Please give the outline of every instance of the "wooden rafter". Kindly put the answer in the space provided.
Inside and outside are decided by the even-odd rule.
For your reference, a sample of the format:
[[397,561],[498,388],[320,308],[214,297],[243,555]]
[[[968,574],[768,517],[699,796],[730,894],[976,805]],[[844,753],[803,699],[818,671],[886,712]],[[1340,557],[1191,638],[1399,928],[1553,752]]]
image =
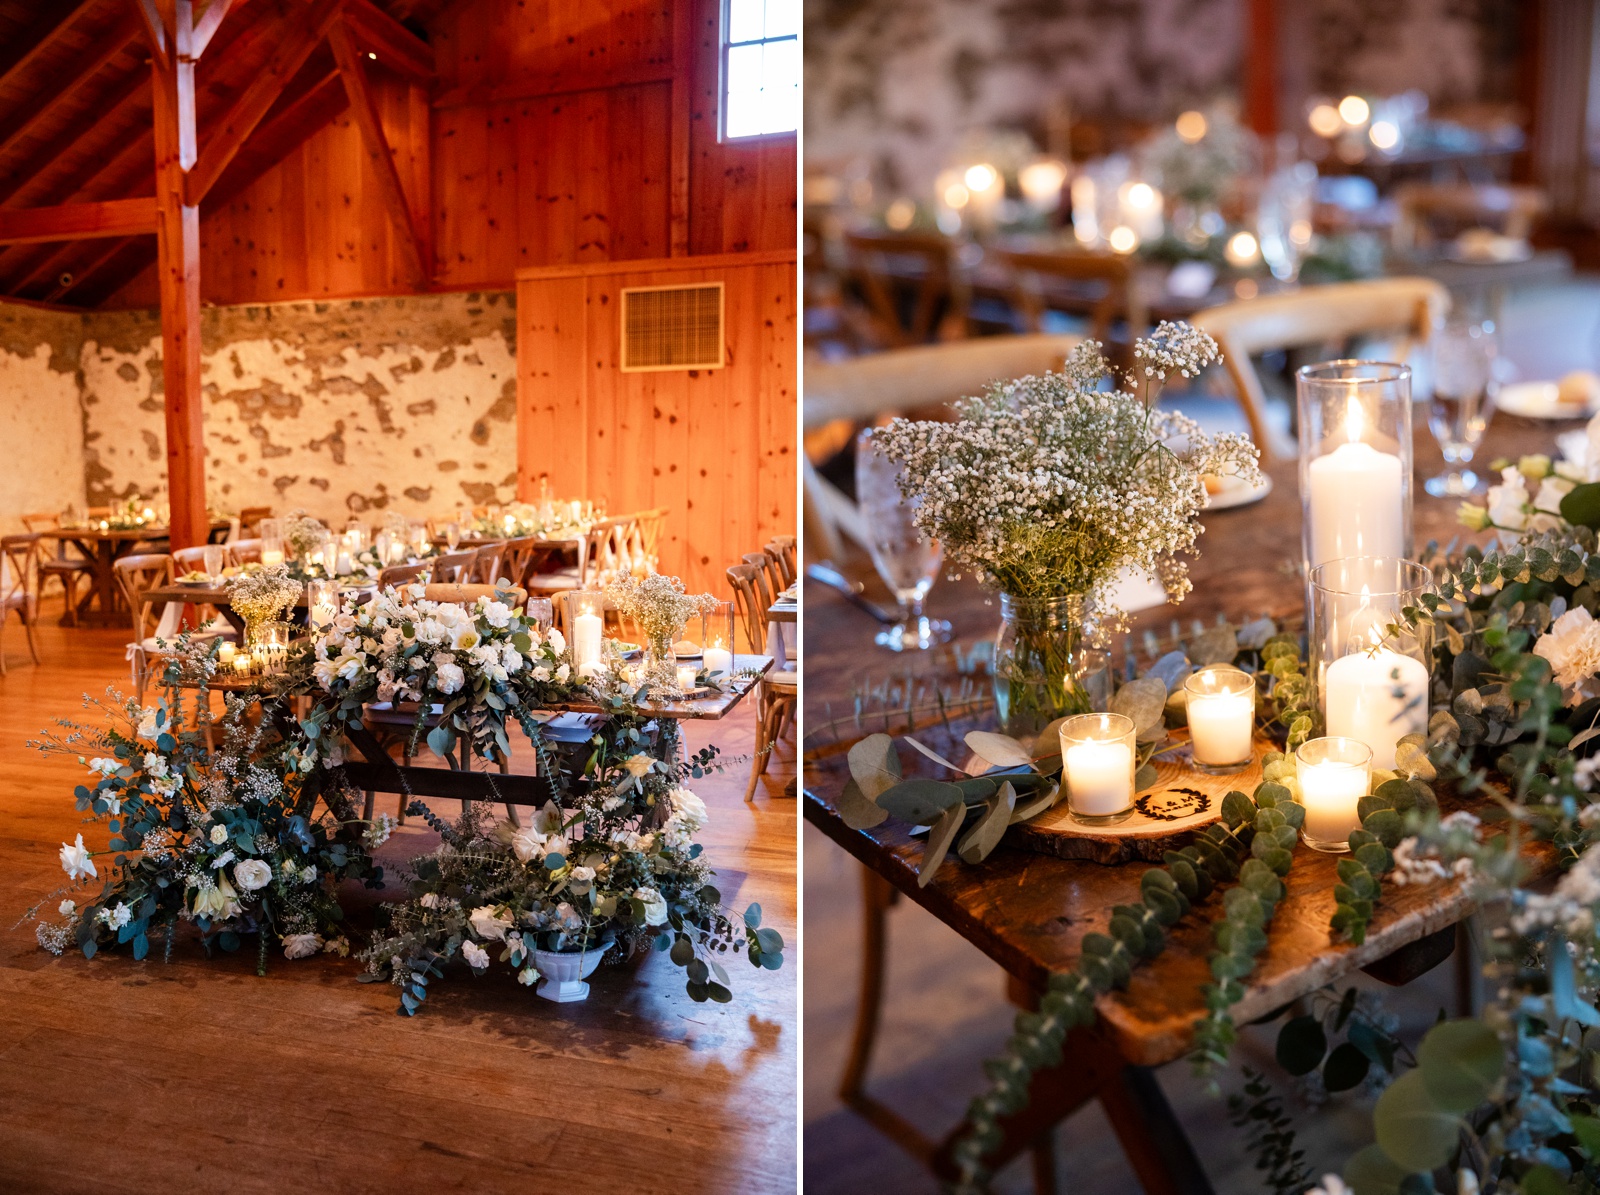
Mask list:
[[315,0],[308,11],[286,19],[283,23],[283,36],[272,58],[238,97],[209,140],[195,167],[188,172],[186,195],[190,204],[198,204],[205,196],[329,30],[345,0]]
[[56,113],[60,106],[79,94],[104,68],[124,53],[130,44],[139,37],[139,19],[130,13],[104,37],[83,59],[81,67],[57,82],[54,88],[32,98],[25,110],[19,113],[0,130],[0,157],[4,156],[26,137],[35,132]]
[[63,142],[48,141],[5,179],[0,180],[0,203],[5,203],[34,183],[51,165],[84,142],[101,133],[108,121],[114,120],[124,108],[142,95],[148,85],[148,79],[144,71],[134,71],[114,85],[108,93],[100,98],[97,120],[79,128],[76,134]]
[[88,0],[58,0],[53,3],[41,6],[39,14],[30,26],[13,37],[4,46],[0,46],[0,83],[4,83],[16,73],[26,68],[54,44],[55,40],[70,27]]
[[131,0],[141,24],[154,64],[164,70],[170,65],[169,48],[166,33],[161,16],[157,10],[153,0]]
[[144,197],[36,208],[0,209],[0,243],[38,243],[62,240],[152,234],[156,231],[156,204],[154,198]]
[[237,6],[238,0],[212,0],[203,15],[195,22],[192,33],[191,55],[197,59],[202,57],[214,36],[231,9]]
[[328,38],[350,99],[350,103],[378,176],[379,184],[392,219],[401,234],[399,238],[415,281],[425,288],[431,280],[432,262],[423,230],[427,212],[414,210],[405,193],[393,155],[383,131],[380,113],[367,81],[361,58],[344,24],[341,20],[329,29]]
[[431,46],[369,0],[347,0],[343,15],[345,24],[358,47],[374,56],[377,64],[419,83],[431,85],[435,76],[435,60]]
[[51,290],[45,295],[44,302],[59,302],[85,281],[93,277],[119,255],[137,243],[132,238],[113,242],[99,249],[76,270],[58,275]]

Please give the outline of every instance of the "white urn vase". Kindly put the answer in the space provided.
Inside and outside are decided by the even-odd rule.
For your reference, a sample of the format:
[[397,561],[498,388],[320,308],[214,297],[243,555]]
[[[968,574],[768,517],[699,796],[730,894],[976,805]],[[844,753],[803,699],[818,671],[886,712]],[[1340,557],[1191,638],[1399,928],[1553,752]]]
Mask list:
[[585,1000],[589,994],[589,986],[586,980],[599,965],[610,943],[598,943],[588,949],[581,951],[549,951],[537,948],[533,952],[534,964],[540,976],[536,990],[538,995],[555,1002],[575,1002]]

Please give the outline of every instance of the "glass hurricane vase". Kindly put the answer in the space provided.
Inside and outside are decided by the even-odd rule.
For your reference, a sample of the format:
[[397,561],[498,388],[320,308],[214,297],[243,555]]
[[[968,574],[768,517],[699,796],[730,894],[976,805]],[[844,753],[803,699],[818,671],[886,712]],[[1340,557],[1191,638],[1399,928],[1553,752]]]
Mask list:
[[1085,597],[1079,594],[1025,598],[1002,592],[1000,600],[1002,622],[996,642],[993,675],[998,716],[1004,733],[1019,738],[1034,736],[1057,718],[1104,709],[1109,698],[1106,654],[1089,644]]
[[644,650],[644,679],[654,688],[671,693],[678,692],[677,659],[674,646],[675,636],[669,633],[655,633],[648,635]]

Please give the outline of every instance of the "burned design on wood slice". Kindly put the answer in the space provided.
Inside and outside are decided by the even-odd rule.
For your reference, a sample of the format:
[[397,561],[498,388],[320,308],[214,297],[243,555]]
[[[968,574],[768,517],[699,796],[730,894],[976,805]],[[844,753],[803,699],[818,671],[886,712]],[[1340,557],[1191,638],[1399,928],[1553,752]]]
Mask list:
[[1149,792],[1136,799],[1134,806],[1137,811],[1147,818],[1160,821],[1173,821],[1206,813],[1211,810],[1211,796],[1196,789],[1187,787],[1176,787],[1160,792]]

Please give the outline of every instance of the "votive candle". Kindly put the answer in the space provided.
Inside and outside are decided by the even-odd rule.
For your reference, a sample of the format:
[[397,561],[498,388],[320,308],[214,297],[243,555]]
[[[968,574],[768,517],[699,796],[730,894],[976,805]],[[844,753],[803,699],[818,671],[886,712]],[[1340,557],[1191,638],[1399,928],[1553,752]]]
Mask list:
[[702,661],[707,673],[720,674],[720,679],[729,679],[733,672],[733,655],[719,640],[713,645],[704,647]]
[[696,687],[696,669],[691,665],[680,665],[677,670],[677,682],[680,689],[685,692],[693,691]]
[[1359,800],[1369,794],[1372,753],[1366,744],[1352,738],[1328,736],[1309,740],[1296,749],[1297,778],[1300,790],[1300,801],[1305,810],[1301,836],[1309,847],[1329,853],[1347,852],[1349,835],[1360,827]]
[[1192,759],[1197,769],[1210,774],[1227,774],[1243,770],[1252,759],[1255,694],[1255,680],[1240,669],[1230,666],[1212,666],[1200,670],[1185,679],[1187,718],[1190,731]]
[[1079,715],[1065,720],[1059,732],[1069,811],[1075,819],[1091,824],[1107,824],[1123,820],[1131,814],[1136,763],[1135,730],[1132,720],[1120,713]]

